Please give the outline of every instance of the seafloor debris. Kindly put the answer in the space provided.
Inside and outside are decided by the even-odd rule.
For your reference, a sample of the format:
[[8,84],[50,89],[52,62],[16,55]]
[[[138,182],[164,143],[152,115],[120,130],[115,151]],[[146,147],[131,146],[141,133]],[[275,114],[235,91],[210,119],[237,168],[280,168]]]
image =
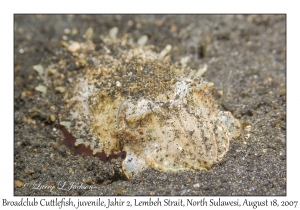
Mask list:
[[[240,135],[240,124],[229,112],[219,111],[211,95],[214,90],[213,84],[203,81],[200,72],[184,67],[178,62],[174,64],[170,63],[168,54],[171,50],[156,53],[148,45],[142,46],[128,41],[126,35],[119,39],[111,34],[117,29],[110,31],[108,36],[101,36],[103,42],[99,53],[89,57],[97,68],[87,68],[72,78],[71,86],[66,92],[67,103],[61,115],[61,120],[68,123],[69,132],[76,138],[76,145],[84,145],[90,148],[94,154],[104,152],[107,157],[125,151],[127,156],[123,162],[123,169],[126,176],[130,177],[149,167],[165,171],[176,171],[209,169],[227,153],[231,139]],[[82,48],[77,50],[78,54],[81,50],[93,48],[93,44],[87,40],[87,43],[81,43]]]

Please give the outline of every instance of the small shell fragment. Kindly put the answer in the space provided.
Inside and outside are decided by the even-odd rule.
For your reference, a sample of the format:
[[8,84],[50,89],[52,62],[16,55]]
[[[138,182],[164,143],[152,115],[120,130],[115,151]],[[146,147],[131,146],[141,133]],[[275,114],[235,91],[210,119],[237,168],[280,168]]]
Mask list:
[[47,87],[46,87],[42,85],[37,85],[39,86],[35,87],[35,91],[36,90],[43,93],[44,94],[46,94],[47,90]]
[[116,27],[114,27],[109,30],[109,34],[110,38],[114,39],[117,38],[118,30],[118,28]]
[[162,57],[162,58],[166,56],[171,50],[172,49],[172,45],[167,45],[160,53],[160,57]]
[[144,35],[140,37],[137,42],[138,44],[138,45],[142,46],[146,45],[146,44],[148,40],[148,36],[146,35]]
[[33,68],[35,70],[38,72],[39,76],[43,77],[44,75],[44,67],[42,65],[38,64],[39,65],[34,65]]
[[81,48],[80,43],[76,42],[72,42],[68,47],[68,49],[67,47],[68,51],[72,52],[73,53],[79,51]]
[[53,123],[56,119],[57,118],[53,115],[50,115],[50,119]]
[[63,93],[67,90],[66,89],[65,87],[58,86],[60,87],[55,87],[55,90],[58,92]]

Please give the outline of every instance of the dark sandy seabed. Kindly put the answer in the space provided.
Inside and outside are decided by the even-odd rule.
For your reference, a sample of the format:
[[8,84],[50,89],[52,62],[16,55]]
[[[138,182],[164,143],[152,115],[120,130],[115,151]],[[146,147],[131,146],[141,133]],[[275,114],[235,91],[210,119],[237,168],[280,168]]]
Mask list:
[[[219,195],[286,195],[286,15],[281,15],[15,15],[14,24],[14,189],[15,196],[50,195]],[[96,157],[77,155],[72,155],[67,147],[62,144],[63,135],[55,126],[60,109],[63,105],[62,94],[54,87],[61,86],[68,88],[68,75],[80,71],[88,65],[92,67],[93,63],[88,61],[83,65],[75,60],[71,53],[62,44],[63,40],[85,41],[84,35],[89,27],[94,31],[93,41],[98,51],[102,48],[100,34],[108,35],[108,30],[116,26],[119,30],[118,37],[125,33],[136,41],[143,35],[149,35],[148,44],[154,45],[154,51],[159,52],[168,44],[172,44],[171,61],[177,61],[190,54],[192,55],[189,66],[195,70],[205,63],[209,66],[204,79],[215,84],[217,90],[222,96],[217,101],[221,109],[230,111],[242,123],[243,131],[239,139],[231,141],[229,151],[222,160],[209,171],[167,173],[148,169],[128,182],[120,173],[121,159],[110,162],[103,162]],[[45,67],[58,66],[55,73],[48,75],[52,82],[47,88],[46,95],[34,89],[40,84],[45,85],[33,66],[39,64]],[[60,182],[83,184],[91,189],[74,189],[65,191],[58,188]],[[32,189],[33,183],[45,186],[56,186],[54,190],[44,189]]]

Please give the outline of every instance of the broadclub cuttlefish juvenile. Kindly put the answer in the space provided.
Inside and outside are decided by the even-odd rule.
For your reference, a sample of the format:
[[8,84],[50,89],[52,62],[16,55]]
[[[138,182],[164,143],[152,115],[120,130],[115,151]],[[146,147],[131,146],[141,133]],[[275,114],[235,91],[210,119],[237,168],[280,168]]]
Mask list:
[[[180,65],[180,63],[170,63],[169,53],[171,49],[170,44],[159,53],[154,52],[151,46],[139,46],[135,43],[128,43],[126,37],[120,39],[102,35],[103,43],[102,51],[96,55],[89,57],[93,61],[95,68],[86,68],[71,79],[71,86],[65,96],[66,104],[61,115],[61,123],[67,130],[62,131],[67,135],[73,135],[73,150],[78,153],[94,154],[105,160],[120,157],[124,158],[122,167],[125,175],[129,178],[148,168],[152,168],[168,172],[209,169],[225,155],[229,148],[230,140],[240,135],[240,124],[230,112],[219,110],[213,98],[214,87],[212,83],[204,81],[201,76],[203,69],[197,71]],[[72,54],[78,56],[86,48],[93,49],[93,42],[81,43],[81,48]]]

